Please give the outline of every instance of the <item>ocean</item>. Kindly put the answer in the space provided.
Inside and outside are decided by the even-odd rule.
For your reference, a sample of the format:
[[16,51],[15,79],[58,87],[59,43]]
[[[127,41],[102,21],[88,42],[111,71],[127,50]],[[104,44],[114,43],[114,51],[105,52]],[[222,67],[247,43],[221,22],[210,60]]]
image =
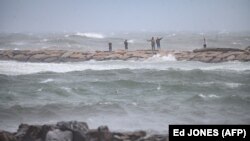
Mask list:
[[[101,125],[108,125],[111,130],[122,131],[145,130],[149,132],[167,133],[169,124],[250,124],[250,62],[241,62],[205,63],[193,61],[178,61],[171,55],[162,57],[156,55],[146,60],[136,60],[121,61],[117,60],[101,61],[96,61],[92,60],[84,62],[64,63],[34,63],[10,61],[0,61],[0,129],[11,131],[15,131],[21,123],[37,124],[52,123],[59,121],[77,120],[87,122],[90,128],[95,128]],[[113,42],[113,49],[123,49],[123,39],[129,39],[129,50],[144,49],[150,49],[150,43],[145,41],[153,36],[165,37],[161,42],[162,49],[173,50],[190,50],[201,47],[203,43],[203,33],[124,33],[120,34],[112,33],[107,34],[93,33],[62,33],[40,34],[29,33],[27,34],[15,33],[9,34],[3,32],[0,36],[0,49],[63,49],[87,51],[102,50],[106,50],[109,42]],[[231,47],[244,48],[250,44],[250,34],[244,33],[238,34],[224,33],[208,33],[204,34],[207,40],[208,47]]]

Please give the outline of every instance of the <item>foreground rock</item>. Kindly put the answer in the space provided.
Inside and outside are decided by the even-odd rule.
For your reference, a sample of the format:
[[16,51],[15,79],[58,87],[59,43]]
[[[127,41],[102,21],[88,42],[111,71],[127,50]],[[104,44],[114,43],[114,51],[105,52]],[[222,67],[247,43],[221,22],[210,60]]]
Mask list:
[[89,129],[87,124],[84,122],[70,121],[68,122],[58,122],[57,124],[47,125],[35,125],[21,124],[18,129],[16,133],[12,133],[5,131],[0,131],[0,141],[168,141],[168,137],[166,133],[166,135],[147,135],[145,131],[125,132],[111,132],[107,126],[101,126],[97,128],[99,129]]
[[250,50],[248,46],[245,50],[240,49],[226,48],[214,48],[198,49],[191,51],[157,51],[153,52],[150,50],[145,50],[127,51],[119,50],[111,52],[102,51],[90,52],[73,51],[59,50],[0,50],[0,60],[13,60],[27,62],[75,62],[93,60],[101,61],[104,60],[131,60],[146,59],[151,57],[156,54],[158,54],[161,56],[173,55],[176,59],[180,61],[184,60],[191,61],[198,61],[210,63],[215,63],[229,61],[250,61]]

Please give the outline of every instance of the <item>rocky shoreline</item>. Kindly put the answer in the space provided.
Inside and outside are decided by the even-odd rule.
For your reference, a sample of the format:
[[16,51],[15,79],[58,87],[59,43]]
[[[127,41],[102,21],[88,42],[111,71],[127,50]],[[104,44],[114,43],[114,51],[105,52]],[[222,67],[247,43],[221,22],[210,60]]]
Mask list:
[[0,50],[0,60],[12,60],[26,62],[76,62],[92,60],[102,61],[105,60],[131,60],[146,59],[151,57],[155,55],[155,54],[159,54],[159,56],[164,56],[173,55],[179,62],[184,60],[189,61],[199,61],[209,63],[216,63],[230,61],[250,61],[250,46],[245,49],[225,48],[214,48],[198,49],[191,51],[168,51],[162,50],[153,52],[150,50],[144,50],[128,51],[120,50],[109,52],[105,51],[85,52],[80,51],[58,50]]
[[163,134],[148,135],[145,131],[123,132],[111,132],[107,126],[101,126],[96,129],[89,129],[88,124],[84,122],[70,121],[66,122],[62,121],[64,122],[59,122],[55,124],[35,125],[21,124],[18,129],[16,133],[12,133],[5,131],[1,131],[0,129],[0,141],[168,141],[169,139],[167,134],[161,135]]

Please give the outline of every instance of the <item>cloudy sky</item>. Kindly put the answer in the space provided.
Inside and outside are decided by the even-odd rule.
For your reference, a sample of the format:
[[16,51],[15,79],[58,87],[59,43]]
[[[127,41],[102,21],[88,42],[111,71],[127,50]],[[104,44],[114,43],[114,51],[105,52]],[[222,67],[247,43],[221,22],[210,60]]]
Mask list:
[[78,31],[97,32],[134,31],[215,31],[250,31],[250,0],[0,0],[0,32],[76,32]]

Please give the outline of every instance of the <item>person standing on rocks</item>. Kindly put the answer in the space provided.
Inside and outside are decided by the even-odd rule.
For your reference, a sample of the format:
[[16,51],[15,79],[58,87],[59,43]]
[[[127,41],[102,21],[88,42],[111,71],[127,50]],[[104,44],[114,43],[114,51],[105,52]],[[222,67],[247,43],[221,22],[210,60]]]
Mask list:
[[206,40],[204,36],[203,35],[204,40],[203,47],[206,48],[207,47],[206,42]]
[[150,42],[151,42],[152,51],[155,51],[155,41],[153,36],[151,39],[152,40],[146,40]]
[[109,52],[113,51],[112,50],[112,43],[110,42],[108,43],[109,47]]
[[128,41],[126,40],[124,42],[126,52],[128,49]]
[[162,38],[164,37],[159,38],[157,37],[156,41],[157,49],[160,49],[160,40],[164,39]]

